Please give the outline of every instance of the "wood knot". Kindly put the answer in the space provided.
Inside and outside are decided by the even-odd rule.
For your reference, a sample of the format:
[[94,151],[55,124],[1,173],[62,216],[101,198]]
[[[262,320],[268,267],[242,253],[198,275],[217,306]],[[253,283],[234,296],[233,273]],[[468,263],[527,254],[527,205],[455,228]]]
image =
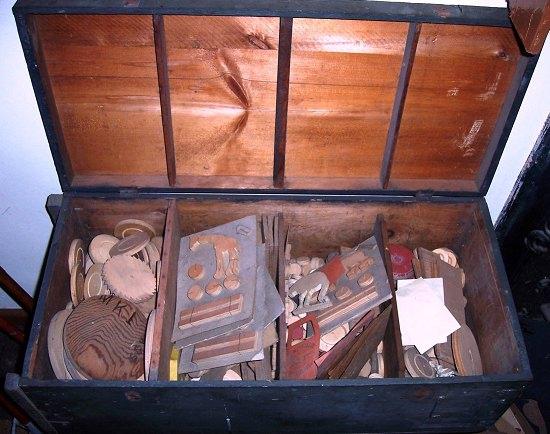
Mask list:
[[247,37],[248,42],[253,46],[257,48],[265,50],[274,49],[275,47],[270,43],[268,39],[265,35],[253,34],[248,34]]
[[501,49],[502,50],[497,51],[496,56],[497,58],[502,59],[505,61],[509,61],[511,57],[510,56],[506,51]]

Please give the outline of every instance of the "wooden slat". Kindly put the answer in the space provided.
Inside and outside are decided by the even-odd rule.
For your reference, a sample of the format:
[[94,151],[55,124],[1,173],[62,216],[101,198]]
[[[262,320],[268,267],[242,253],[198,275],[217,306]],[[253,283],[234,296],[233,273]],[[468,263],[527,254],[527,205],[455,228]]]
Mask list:
[[380,168],[407,35],[408,25],[404,23],[330,20],[294,19],[288,114],[288,123],[285,176],[287,185],[293,188],[330,189],[380,189]]
[[189,16],[165,16],[165,23],[177,173],[177,186],[210,188],[263,188],[272,186],[273,161],[273,147],[277,70],[278,22],[277,18]]
[[276,188],[283,188],[284,184],[285,170],[285,157],[287,134],[287,121],[289,90],[290,65],[291,59],[292,32],[293,22],[292,18],[280,18],[279,37],[278,67],[277,76],[277,93],[276,106],[275,129],[274,152],[273,181]]
[[165,30],[164,25],[164,17],[161,15],[153,15],[153,21],[154,35],[157,70],[162,121],[168,180],[170,186],[174,186],[176,182],[176,164],[172,121],[170,95],[170,87],[168,71]]
[[411,180],[415,180],[415,190],[433,190],[435,180],[446,180],[439,190],[457,190],[456,181],[473,181],[466,191],[479,192],[477,183],[483,159],[490,145],[490,139],[503,103],[513,78],[520,55],[512,29],[424,24],[421,31],[394,155],[388,188],[397,189],[411,189]]
[[32,313],[34,306],[34,302],[32,298],[10,275],[0,266],[0,288],[6,292],[12,299],[28,313]]
[[394,152],[406,98],[411,73],[421,28],[421,24],[414,23],[410,23],[408,31],[406,44],[402,62],[401,69],[392,112],[381,169],[380,180],[384,189],[387,188],[390,175]]

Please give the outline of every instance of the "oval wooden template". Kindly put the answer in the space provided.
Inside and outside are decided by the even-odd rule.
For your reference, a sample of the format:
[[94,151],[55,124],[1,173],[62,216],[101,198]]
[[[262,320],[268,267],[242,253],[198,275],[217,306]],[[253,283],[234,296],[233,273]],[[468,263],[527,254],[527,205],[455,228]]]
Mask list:
[[138,310],[134,304],[113,295],[93,297],[82,301],[69,316],[64,327],[63,337],[65,350],[70,362],[85,375],[93,379],[110,380],[138,379],[144,372],[144,344],[146,325],[145,316]]
[[82,239],[73,239],[69,248],[68,261],[69,272],[71,272],[73,267],[76,262],[81,262],[84,267],[85,263],[85,255],[83,243]]
[[109,253],[111,257],[122,255],[131,256],[141,251],[149,243],[150,239],[148,234],[144,232],[139,232],[122,239],[110,249]]
[[97,264],[101,263],[105,263],[111,256],[109,253],[110,249],[119,242],[119,239],[113,236],[106,234],[100,234],[93,238],[90,244],[89,249],[89,254],[93,262]]
[[155,229],[149,224],[144,221],[137,219],[126,219],[121,221],[115,226],[114,233],[115,237],[124,238],[137,233],[142,232],[147,233],[150,239],[156,236]]
[[103,279],[102,274],[103,264],[98,264],[93,265],[86,274],[84,285],[83,296],[86,299],[94,296],[111,294],[106,284]]

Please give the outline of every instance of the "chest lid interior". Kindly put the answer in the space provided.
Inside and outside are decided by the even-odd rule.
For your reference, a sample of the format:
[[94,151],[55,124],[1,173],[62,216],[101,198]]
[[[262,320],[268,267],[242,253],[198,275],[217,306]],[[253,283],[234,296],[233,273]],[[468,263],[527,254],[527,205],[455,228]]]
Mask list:
[[488,26],[476,19],[447,20],[444,13],[419,20],[414,11],[427,5],[414,5],[385,21],[362,11],[360,19],[331,19],[296,17],[160,15],[134,8],[130,13],[103,15],[93,8],[71,15],[71,8],[32,11],[19,2],[15,9],[23,45],[63,190],[142,188],[168,191],[236,189],[276,191],[340,191],[369,193],[411,193],[426,190],[442,194],[485,194],[527,83],[530,63],[521,53],[513,32],[505,18]]

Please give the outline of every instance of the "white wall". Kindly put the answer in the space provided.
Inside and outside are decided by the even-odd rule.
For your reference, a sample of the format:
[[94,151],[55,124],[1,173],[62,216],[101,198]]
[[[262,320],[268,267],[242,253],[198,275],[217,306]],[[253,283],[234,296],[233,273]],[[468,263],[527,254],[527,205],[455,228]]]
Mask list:
[[[60,192],[60,188],[25,63],[11,10],[12,0],[0,0],[0,265],[30,293],[34,293],[51,232],[52,226],[45,209],[45,201],[48,194]],[[16,306],[4,292],[0,290],[0,307]]]
[[[13,0],[0,0],[0,263],[30,294],[34,293],[51,232],[51,224],[45,210],[45,202],[48,194],[60,192],[59,184],[34,97],[11,11]],[[550,86],[544,82],[544,77],[550,77],[550,47],[547,43],[508,143],[487,198],[493,219],[497,218],[529,153],[533,146],[549,111],[550,97]],[[504,0],[461,0],[454,3],[486,5],[505,7]],[[0,291],[0,307],[14,306],[9,299]],[[437,0],[432,3],[453,3],[447,0]]]

